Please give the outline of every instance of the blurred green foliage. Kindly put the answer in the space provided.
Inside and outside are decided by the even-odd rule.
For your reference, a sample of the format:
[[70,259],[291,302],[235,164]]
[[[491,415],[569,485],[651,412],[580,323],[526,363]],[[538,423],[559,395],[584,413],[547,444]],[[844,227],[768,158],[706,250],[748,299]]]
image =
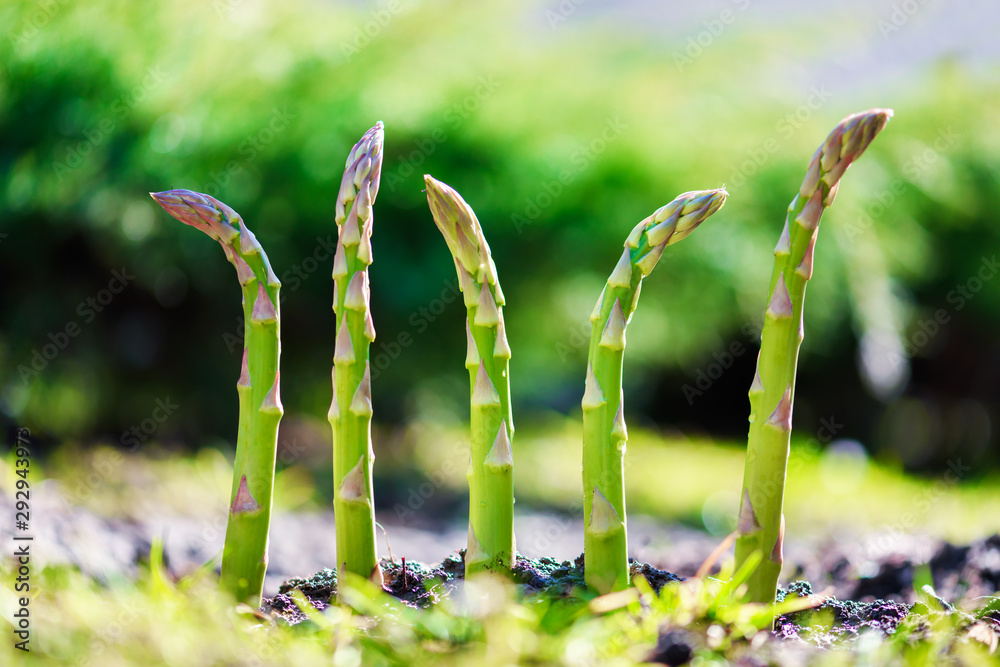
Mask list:
[[[438,410],[463,416],[463,329],[451,262],[426,209],[420,176],[427,171],[455,186],[478,211],[505,285],[515,410],[577,410],[585,365],[587,317],[628,229],[681,191],[727,185],[732,195],[724,211],[666,257],[644,287],[643,303],[629,329],[626,378],[630,409],[643,419],[738,436],[745,432],[746,391],[753,373],[753,324],[763,309],[773,246],[810,154],[845,114],[873,106],[895,107],[897,117],[846,179],[825,223],[810,294],[795,426],[812,433],[832,414],[844,425],[838,436],[856,437],[911,466],[939,464],[952,457],[988,464],[1000,399],[1000,292],[988,280],[967,299],[953,292],[977,276],[997,245],[1000,83],[980,70],[943,59],[897,71],[840,37],[848,30],[881,41],[874,18],[833,12],[776,26],[744,14],[688,62],[678,59],[702,26],[633,19],[627,30],[584,4],[571,11],[539,3],[392,2],[385,5],[240,0],[42,4],[15,0],[0,8],[6,38],[0,41],[0,276],[5,286],[0,316],[0,388],[4,418],[56,439],[81,439],[133,430],[191,444],[235,433],[240,314],[236,282],[218,247],[155,209],[147,191],[184,187],[218,196],[240,212],[262,242],[283,282],[283,399],[289,414],[325,414],[333,340],[329,249],[335,239],[333,208],[344,157],[356,138],[378,118],[386,123],[386,158],[376,212],[372,298],[376,329],[373,388],[378,419],[392,423]],[[881,332],[913,355],[908,392],[870,396],[854,363],[859,341]],[[737,341],[746,351],[689,406],[684,391]],[[161,421],[156,399],[179,406]],[[940,308],[948,321],[928,332]]]

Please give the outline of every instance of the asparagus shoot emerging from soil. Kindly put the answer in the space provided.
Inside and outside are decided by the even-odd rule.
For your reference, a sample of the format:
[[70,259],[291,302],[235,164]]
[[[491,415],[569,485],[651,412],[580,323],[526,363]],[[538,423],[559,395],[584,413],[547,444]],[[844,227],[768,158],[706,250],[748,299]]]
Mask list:
[[512,471],[513,467],[512,446],[514,431],[509,395],[508,369],[511,352],[506,337],[502,308],[505,301],[498,280],[496,268],[479,222],[471,208],[455,190],[425,174],[427,199],[435,222],[444,237],[453,256],[468,315],[466,365],[470,375],[471,432],[470,465],[468,472],[470,491],[470,520],[465,565],[466,575],[485,570],[506,573],[512,568],[514,556]]
[[230,508],[221,567],[221,587],[239,599],[256,608],[260,604],[263,582],[267,566],[267,552],[278,425],[283,413],[280,397],[279,355],[280,349],[279,282],[261,245],[232,208],[210,196],[186,190],[171,190],[150,195],[173,217],[202,231],[220,243],[229,261],[234,265],[243,294],[244,328],[244,347],[241,372],[238,380],[239,422]]
[[842,174],[859,157],[892,116],[890,109],[873,109],[846,117],[829,135],[812,157],[800,190],[789,206],[783,231],[774,250],[775,261],[771,279],[756,373],[749,391],[751,407],[745,475],[737,526],[736,565],[737,569],[757,551],[764,557],[748,581],[748,597],[754,602],[771,603],[775,599],[777,581],[781,569],[784,526],[782,506],[791,428],[798,351],[804,335],[803,312],[806,284],[812,275],[814,251],[821,213],[834,201]]
[[637,305],[642,279],[652,271],[666,247],[683,239],[702,222],[722,207],[728,195],[724,188],[713,190],[695,191],[682,194],[638,224],[626,239],[623,253],[599,298],[591,316],[592,326],[583,407],[583,469],[586,583],[602,594],[629,586],[629,569],[627,549],[623,461],[627,436],[621,383],[626,327]]
[[372,246],[373,206],[379,186],[383,154],[383,125],[380,121],[366,133],[349,153],[337,200],[335,217],[339,232],[332,273],[335,283],[333,309],[336,315],[337,329],[332,372],[333,397],[328,414],[333,436],[336,549],[339,573],[349,572],[382,584],[382,573],[377,560],[372,474],[374,456],[371,437],[372,406],[370,380],[369,349],[376,336],[370,310],[368,266],[372,263]]

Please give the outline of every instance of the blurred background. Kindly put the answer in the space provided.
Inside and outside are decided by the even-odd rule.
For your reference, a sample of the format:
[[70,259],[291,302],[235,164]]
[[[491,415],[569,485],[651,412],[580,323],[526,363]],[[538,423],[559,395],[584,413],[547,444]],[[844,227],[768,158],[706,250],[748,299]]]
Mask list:
[[[825,214],[809,293],[795,412],[796,448],[850,463],[840,479],[847,482],[870,461],[898,473],[937,478],[952,471],[963,485],[995,477],[1000,409],[1000,298],[997,251],[1000,234],[1000,43],[994,38],[1000,7],[984,0],[952,5],[942,2],[738,0],[691,3],[575,1],[466,3],[438,1],[341,2],[240,0],[70,3],[9,0],[0,9],[0,414],[9,444],[16,426],[29,427],[39,453],[106,451],[164,456],[208,450],[230,457],[235,439],[242,321],[236,277],[215,243],[164,214],[146,193],[184,187],[218,197],[238,210],[266,249],[283,284],[282,424],[279,463],[318,504],[329,502],[329,370],[334,344],[331,279],[334,202],[347,151],[377,119],[386,125],[385,159],[375,216],[372,304],[378,338],[372,350],[379,505],[389,507],[407,495],[406,481],[460,441],[469,406],[463,317],[452,261],[426,207],[421,175],[430,173],[461,191],[481,219],[504,285],[515,414],[520,439],[544,453],[551,433],[577,435],[591,309],[633,224],[683,191],[726,186],[731,194],[726,208],[668,254],[647,281],[629,333],[625,378],[628,418],[653,450],[683,447],[686,476],[724,450],[738,488],[752,377],[774,245],[812,152],[844,115],[876,106],[895,108],[895,119],[843,181],[835,206]],[[565,470],[569,499],[578,480],[577,450],[560,444],[535,464]],[[676,512],[702,522],[706,505],[697,503]],[[716,502],[735,512],[736,488]]]

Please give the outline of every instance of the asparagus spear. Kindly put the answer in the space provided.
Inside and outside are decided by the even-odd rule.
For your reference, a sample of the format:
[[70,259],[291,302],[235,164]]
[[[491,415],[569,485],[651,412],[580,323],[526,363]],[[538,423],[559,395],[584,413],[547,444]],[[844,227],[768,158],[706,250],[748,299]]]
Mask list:
[[773,603],[782,562],[782,546],[784,533],[783,496],[791,428],[798,351],[804,335],[803,312],[806,284],[812,275],[814,251],[821,213],[834,201],[842,174],[859,157],[892,116],[890,109],[872,109],[843,119],[813,155],[800,190],[789,206],[784,228],[774,252],[775,258],[756,373],[749,391],[751,405],[750,424],[743,490],[738,518],[738,537],[736,543],[736,566],[737,570],[754,552],[760,552],[764,558],[748,580],[748,596],[752,601]]
[[261,245],[232,208],[210,196],[186,190],[171,190],[150,195],[173,217],[204,232],[221,244],[226,256],[235,267],[242,290],[245,327],[245,341],[241,372],[237,385],[239,401],[239,423],[230,508],[221,569],[221,587],[239,599],[255,607],[259,606],[267,563],[267,550],[278,425],[283,413],[280,395],[279,282]]
[[512,567],[514,556],[512,467],[512,445],[514,430],[510,402],[508,369],[511,352],[506,337],[502,310],[504,299],[490,251],[475,213],[455,190],[425,174],[426,193],[432,215],[453,256],[467,311],[467,349],[466,366],[470,374],[471,437],[469,478],[470,492],[470,518],[468,544],[465,561],[467,575],[485,570],[507,573]]
[[368,267],[372,262],[372,245],[373,206],[379,186],[383,154],[383,126],[380,120],[355,145],[348,157],[336,205],[335,217],[338,228],[338,241],[332,273],[335,284],[333,308],[337,319],[337,331],[332,375],[333,397],[328,415],[333,435],[334,460],[336,548],[339,569],[382,583],[382,573],[377,560],[372,475],[374,456],[371,438],[372,409],[370,387],[369,349],[376,336],[370,310]]
[[702,222],[722,207],[728,195],[724,188],[713,190],[686,192],[638,224],[628,236],[623,253],[599,298],[590,319],[593,323],[583,401],[583,465],[586,583],[602,594],[626,588],[629,583],[626,529],[623,458],[627,439],[621,383],[626,327],[637,305],[642,279],[652,271],[666,247],[685,238]]

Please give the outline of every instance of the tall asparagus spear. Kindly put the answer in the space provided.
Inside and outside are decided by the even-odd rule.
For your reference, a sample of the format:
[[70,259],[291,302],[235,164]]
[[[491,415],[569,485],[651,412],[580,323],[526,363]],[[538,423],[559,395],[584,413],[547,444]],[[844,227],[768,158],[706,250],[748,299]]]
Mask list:
[[382,583],[382,573],[377,560],[372,474],[374,455],[371,438],[372,411],[370,381],[369,350],[375,335],[370,309],[368,267],[372,262],[372,245],[373,206],[379,186],[383,154],[383,126],[380,120],[355,145],[348,157],[336,205],[335,217],[338,228],[338,241],[332,273],[335,284],[333,308],[337,318],[337,331],[332,375],[333,397],[328,415],[333,435],[334,459],[336,549],[339,569]]
[[453,256],[468,315],[466,366],[470,373],[471,437],[469,478],[470,492],[470,517],[468,543],[465,560],[467,575],[484,570],[507,572],[513,565],[514,556],[512,467],[512,444],[514,431],[510,402],[508,367],[511,353],[506,337],[502,310],[504,299],[497,277],[497,272],[479,222],[471,208],[453,188],[425,174],[426,193],[433,217]]
[[628,236],[623,253],[599,298],[590,319],[593,324],[589,350],[583,409],[583,467],[585,546],[585,581],[602,594],[626,588],[629,583],[624,486],[623,460],[627,438],[622,390],[622,370],[626,327],[637,305],[642,279],[652,271],[666,247],[685,238],[702,222],[724,205],[728,193],[722,188],[714,190],[686,192],[639,223]]
[[245,327],[245,341],[241,372],[237,385],[239,401],[239,423],[230,508],[221,569],[222,589],[255,607],[259,606],[267,563],[267,550],[278,425],[283,413],[280,397],[279,355],[280,349],[279,282],[261,245],[232,208],[210,196],[186,190],[171,190],[150,195],[173,217],[204,232],[221,244],[226,256],[235,267],[242,290]]
[[775,258],[756,373],[749,391],[751,406],[749,437],[736,545],[736,568],[740,566],[755,552],[761,552],[763,559],[748,581],[748,596],[755,602],[773,603],[781,567],[784,524],[782,505],[791,428],[798,351],[804,335],[803,310],[806,285],[812,275],[814,251],[821,213],[834,201],[842,174],[859,157],[892,116],[890,109],[873,109],[849,116],[842,120],[813,155],[799,192],[789,206],[784,228],[774,252]]

